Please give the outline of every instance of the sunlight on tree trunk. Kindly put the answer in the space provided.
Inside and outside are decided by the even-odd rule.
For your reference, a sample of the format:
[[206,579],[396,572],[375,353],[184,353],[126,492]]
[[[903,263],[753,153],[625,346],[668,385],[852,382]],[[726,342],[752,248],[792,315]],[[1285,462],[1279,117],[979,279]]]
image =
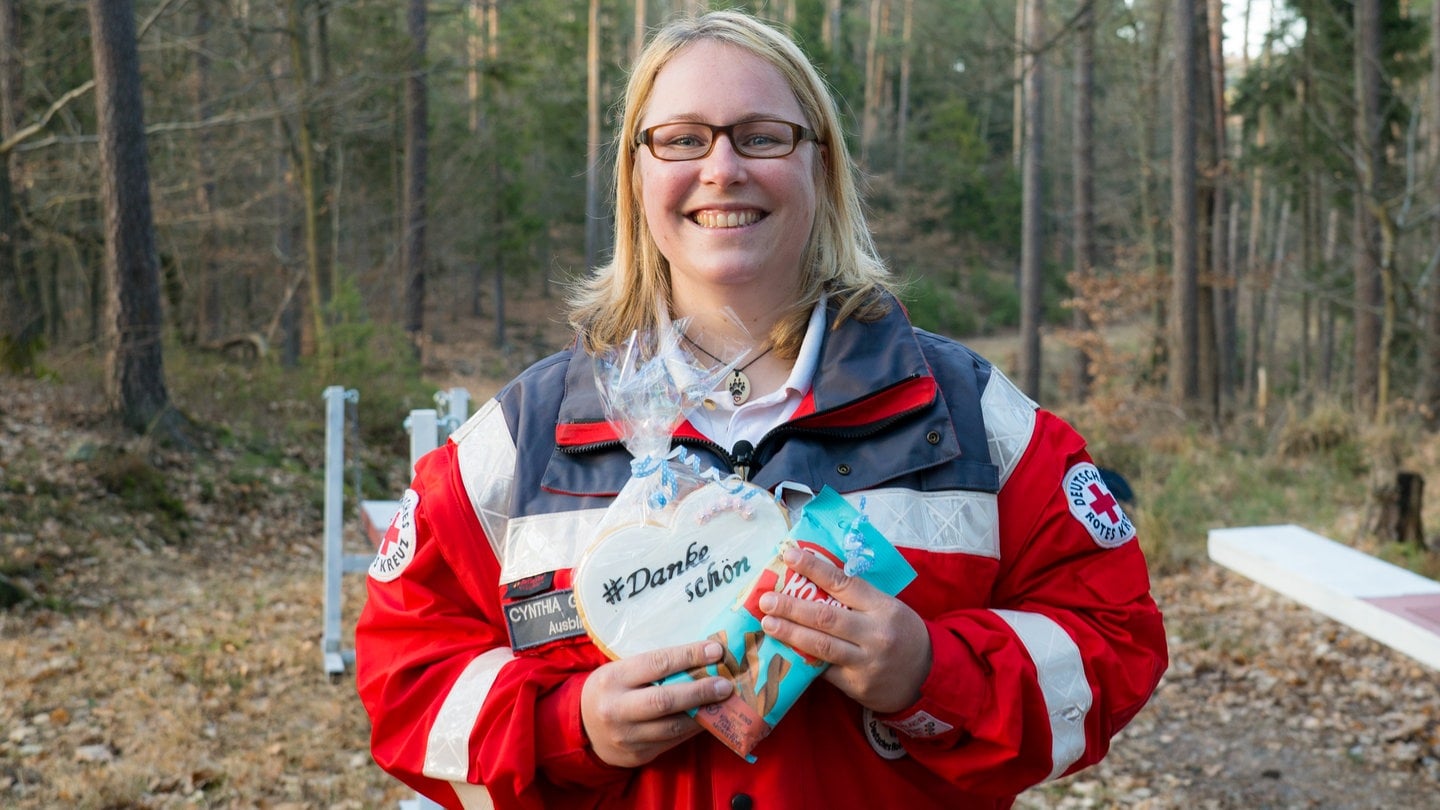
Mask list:
[[150,432],[162,427],[167,414],[172,412],[165,383],[162,349],[163,324],[146,152],[139,61],[132,2],[128,0],[89,0],[95,75],[105,236],[105,263],[109,284],[106,349],[107,397],[111,408],[132,431]]

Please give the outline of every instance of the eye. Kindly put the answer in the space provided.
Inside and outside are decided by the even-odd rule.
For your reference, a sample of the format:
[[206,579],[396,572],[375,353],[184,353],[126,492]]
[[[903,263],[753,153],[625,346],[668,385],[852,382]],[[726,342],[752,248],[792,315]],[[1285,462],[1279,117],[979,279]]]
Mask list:
[[773,134],[764,132],[749,133],[744,140],[744,144],[748,147],[756,148],[760,148],[778,145],[783,143],[783,140]]

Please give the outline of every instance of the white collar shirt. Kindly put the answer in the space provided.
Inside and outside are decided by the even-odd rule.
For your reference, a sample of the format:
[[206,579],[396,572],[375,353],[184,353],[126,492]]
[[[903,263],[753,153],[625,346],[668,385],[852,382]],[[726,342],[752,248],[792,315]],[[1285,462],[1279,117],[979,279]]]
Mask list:
[[812,311],[806,332],[790,374],[780,389],[736,406],[722,385],[699,405],[691,408],[685,415],[698,431],[728,451],[733,449],[736,443],[743,440],[755,445],[768,432],[788,420],[796,411],[811,387],[823,340],[826,318],[825,299],[821,299]]

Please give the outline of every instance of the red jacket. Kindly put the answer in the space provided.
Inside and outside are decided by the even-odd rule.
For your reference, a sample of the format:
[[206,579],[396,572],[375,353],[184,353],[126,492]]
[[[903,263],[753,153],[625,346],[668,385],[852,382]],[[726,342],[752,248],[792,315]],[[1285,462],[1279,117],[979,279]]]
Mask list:
[[[629,475],[629,458],[601,416],[588,358],[566,351],[532,367],[477,413],[445,446],[426,456],[369,577],[369,597],[357,628],[357,684],[373,723],[373,755],[385,769],[450,808],[483,806],[483,783],[498,808],[575,808],[1008,807],[1019,791],[1099,761],[1113,736],[1148,700],[1167,664],[1164,632],[1132,526],[1098,474],[1079,435],[1057,417],[1036,407],[990,365],[957,343],[911,328],[898,308],[883,321],[828,330],[812,389],[796,416],[760,441],[748,461],[753,482],[770,489],[785,480],[867,498],[867,515],[920,574],[899,596],[928,623],[934,660],[918,704],[894,715],[876,717],[822,680],[813,684],[746,762],[704,733],[637,769],[614,768],[597,760],[581,727],[579,700],[584,678],[606,660],[571,620],[570,571],[598,516]],[[722,471],[737,461],[686,425],[676,436]]]

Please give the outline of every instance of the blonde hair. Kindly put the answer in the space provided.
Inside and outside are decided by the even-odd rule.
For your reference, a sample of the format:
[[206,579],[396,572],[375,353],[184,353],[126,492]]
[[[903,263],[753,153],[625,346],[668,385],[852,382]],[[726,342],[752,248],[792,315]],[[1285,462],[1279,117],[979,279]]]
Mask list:
[[624,115],[616,142],[615,242],[612,259],[576,286],[570,297],[570,320],[586,350],[599,353],[622,342],[633,332],[658,326],[657,302],[671,303],[669,266],[652,237],[644,214],[636,162],[639,123],[659,72],[680,50],[697,41],[715,41],[735,46],[769,63],[784,77],[827,154],[817,162],[817,206],[815,220],[802,260],[802,274],[793,309],[781,316],[769,337],[778,355],[794,357],[802,341],[809,314],[823,295],[839,306],[839,322],[850,316],[869,321],[888,311],[889,272],[878,255],[866,223],[855,180],[855,168],[846,147],[838,109],[823,80],[799,47],[787,36],[742,12],[719,11],[675,21],[659,30],[645,48],[631,72],[624,99]]

